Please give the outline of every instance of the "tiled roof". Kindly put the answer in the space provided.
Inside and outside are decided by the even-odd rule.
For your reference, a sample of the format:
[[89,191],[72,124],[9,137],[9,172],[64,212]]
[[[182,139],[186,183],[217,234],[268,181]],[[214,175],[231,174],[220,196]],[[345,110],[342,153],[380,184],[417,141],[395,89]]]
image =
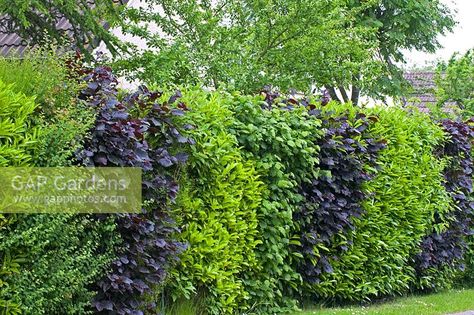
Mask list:
[[[11,31],[13,25],[14,25],[11,19],[8,15],[2,14],[4,15],[0,15],[0,55],[6,56],[10,54],[17,54],[21,56],[28,48],[29,44],[27,40],[22,38],[21,36]],[[55,26],[57,30],[64,31],[64,35],[71,37],[73,34],[73,27],[69,21],[65,17],[58,15],[56,18]],[[130,0],[111,0],[117,4],[125,4]],[[87,0],[87,4],[91,7],[94,7],[94,0]],[[104,27],[108,28],[108,25],[104,23]]]
[[435,72],[408,72],[403,75],[405,79],[409,82],[413,89],[413,90],[409,97],[404,101],[405,105],[416,105],[423,108],[427,105],[436,103],[435,90],[436,85],[435,82]]
[[408,73],[404,73],[404,78],[409,81],[412,86],[416,91],[423,90],[433,90],[435,87],[435,73],[433,72],[406,72]]
[[[407,106],[415,105],[416,106],[423,110],[427,110],[427,105],[436,104],[437,101],[435,93],[436,85],[435,78],[436,74],[433,72],[408,72],[403,75],[405,79],[409,82],[413,89],[411,93],[404,101],[404,105]],[[443,105],[448,107],[457,105],[453,102],[448,102]]]

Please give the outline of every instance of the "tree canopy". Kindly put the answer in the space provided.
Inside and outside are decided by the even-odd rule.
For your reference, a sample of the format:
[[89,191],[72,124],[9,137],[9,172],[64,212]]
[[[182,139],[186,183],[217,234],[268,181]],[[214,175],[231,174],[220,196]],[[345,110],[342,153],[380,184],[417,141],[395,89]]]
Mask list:
[[461,110],[464,116],[471,117],[474,115],[474,49],[471,49],[463,55],[456,54],[446,63],[440,63],[437,68],[436,83],[437,87],[436,92],[439,106],[443,106],[447,102],[454,102]]
[[[315,0],[262,0],[256,1],[238,0],[195,1],[146,0],[146,6],[127,9],[127,24],[124,31],[144,39],[148,44],[149,50],[119,60],[117,64],[119,68],[127,70],[135,77],[151,83],[162,84],[172,82],[177,84],[202,82],[208,86],[216,87],[226,85],[247,92],[258,90],[264,85],[270,84],[284,91],[291,89],[308,92],[317,87],[325,87],[335,100],[358,102],[360,93],[372,96],[396,95],[401,93],[403,80],[398,64],[404,62],[403,49],[434,51],[439,45],[436,36],[451,30],[455,24],[451,10],[438,0],[337,0],[333,1]],[[157,28],[158,32],[148,32],[151,26]]]

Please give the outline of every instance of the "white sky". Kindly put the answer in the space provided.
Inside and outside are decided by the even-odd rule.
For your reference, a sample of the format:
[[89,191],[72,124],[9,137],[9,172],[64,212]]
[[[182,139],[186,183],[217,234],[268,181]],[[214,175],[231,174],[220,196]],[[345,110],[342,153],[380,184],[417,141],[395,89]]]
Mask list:
[[474,47],[474,0],[443,0],[441,1],[457,11],[455,18],[458,24],[452,33],[449,33],[439,38],[440,42],[443,47],[433,54],[413,51],[407,51],[405,54],[409,67],[416,66],[423,66],[432,64],[438,60],[447,60],[456,52],[465,52],[469,49]]

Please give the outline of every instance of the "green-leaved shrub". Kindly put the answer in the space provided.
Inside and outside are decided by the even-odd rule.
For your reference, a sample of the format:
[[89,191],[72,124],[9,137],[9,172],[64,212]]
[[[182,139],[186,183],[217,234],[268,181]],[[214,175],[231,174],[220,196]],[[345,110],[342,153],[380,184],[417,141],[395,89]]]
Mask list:
[[18,216],[17,221],[1,231],[0,240],[0,253],[8,253],[14,257],[22,257],[18,272],[7,276],[5,280],[9,285],[9,291],[5,295],[19,303],[24,314],[83,314],[89,308],[94,292],[88,288],[104,272],[104,268],[115,258],[114,252],[115,246],[119,241],[114,231],[115,227],[112,217],[102,220],[98,220],[89,215],[55,214],[47,215],[43,214]]
[[32,154],[34,164],[38,166],[62,166],[69,165],[75,152],[81,147],[83,140],[94,121],[95,113],[92,108],[77,98],[80,89],[82,84],[80,79],[72,65],[80,66],[73,62],[73,57],[68,54],[60,55],[47,49],[41,49],[27,53],[23,58],[8,58],[0,57],[0,80],[10,85],[13,91],[24,94],[35,99],[36,106],[34,114],[30,119],[35,125],[40,127],[42,131],[38,137]]
[[203,293],[207,298],[205,303],[208,314],[230,314],[243,311],[249,307],[246,300],[250,298],[242,279],[251,271],[259,268],[254,249],[259,243],[257,210],[261,204],[263,186],[251,161],[245,161],[239,148],[236,138],[227,130],[234,122],[233,114],[229,108],[231,98],[226,94],[212,93],[196,90],[183,91],[183,98],[179,99],[191,109],[185,115],[186,121],[196,127],[188,133],[197,143],[191,149],[190,155],[182,181],[182,185],[176,211],[176,215],[182,229],[178,239],[187,243],[188,248],[181,256],[179,266],[173,273],[173,278],[170,284],[173,288],[174,298],[183,295],[187,298]]
[[38,135],[38,131],[31,123],[33,113],[37,105],[34,101],[34,97],[28,97],[21,93],[14,92],[12,85],[8,85],[0,80],[0,167],[11,166],[25,166],[32,160],[31,152],[36,143]]
[[[83,314],[89,309],[91,300],[95,294],[89,287],[103,274],[115,255],[115,245],[121,241],[115,232],[115,222],[110,219],[100,219],[87,215],[58,214],[54,215],[36,214],[27,215],[19,214],[0,216],[0,314],[8,308],[11,312],[18,310],[25,314]],[[80,147],[87,132],[94,120],[95,113],[77,98],[80,82],[71,76],[66,62],[68,57],[60,57],[47,52],[37,52],[20,59],[12,59],[0,58],[0,166],[68,166],[72,163],[75,151]]]
[[319,120],[308,114],[306,108],[298,107],[290,111],[284,104],[276,104],[269,109],[261,97],[237,96],[234,99],[232,108],[237,119],[231,127],[241,146],[243,154],[249,159],[255,160],[257,169],[267,187],[263,195],[264,199],[257,211],[260,242],[256,249],[256,257],[260,268],[255,269],[244,275],[246,287],[251,295],[250,302],[257,313],[270,314],[291,310],[297,304],[292,292],[301,285],[301,279],[298,273],[293,269],[292,260],[297,258],[290,250],[290,246],[300,244],[296,232],[297,228],[293,221],[293,215],[304,199],[299,193],[299,188],[302,183],[309,182],[317,176],[318,147],[315,143],[322,133]]

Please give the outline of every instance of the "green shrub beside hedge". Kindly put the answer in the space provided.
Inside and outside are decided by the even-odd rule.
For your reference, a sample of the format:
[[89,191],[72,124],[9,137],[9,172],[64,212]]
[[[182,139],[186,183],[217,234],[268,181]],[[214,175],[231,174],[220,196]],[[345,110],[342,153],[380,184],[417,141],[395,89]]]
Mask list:
[[118,239],[114,231],[115,227],[112,217],[104,220],[98,220],[89,215],[43,214],[18,216],[16,221],[1,232],[0,243],[0,252],[22,258],[19,272],[6,277],[5,281],[9,284],[9,291],[6,296],[18,302],[24,314],[83,314],[90,306],[90,302],[95,294],[89,287],[104,272],[104,268],[115,258],[114,252]]
[[[112,219],[99,220],[89,215],[51,215],[37,214],[27,215],[13,214],[0,217],[0,314],[8,308],[10,312],[20,311],[25,314],[83,314],[89,307],[91,299],[96,294],[89,288],[105,270],[114,257],[115,246],[120,241],[115,232],[115,225]],[[41,52],[41,56],[34,55],[19,59],[0,59],[0,166],[67,166],[73,163],[73,155],[80,146],[95,118],[95,113],[76,98],[80,83],[70,76],[64,58]],[[6,80],[9,86],[1,81]]]

